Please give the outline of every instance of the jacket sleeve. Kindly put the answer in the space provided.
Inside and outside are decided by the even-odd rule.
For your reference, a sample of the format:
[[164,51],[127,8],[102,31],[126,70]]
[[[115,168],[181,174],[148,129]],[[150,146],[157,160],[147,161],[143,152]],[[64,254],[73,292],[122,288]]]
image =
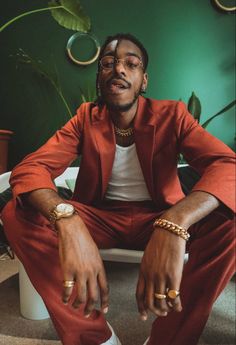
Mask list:
[[234,212],[235,212],[235,154],[229,147],[202,128],[194,118],[188,112],[184,103],[178,102],[176,110],[178,119],[177,133],[176,134],[179,141],[179,150],[184,156],[188,163],[202,176],[193,188],[192,191],[204,191],[213,195]]
[[81,151],[83,132],[83,125],[84,117],[90,105],[89,103],[83,103],[77,111],[77,114],[59,130],[42,146],[36,151],[30,154],[23,159],[21,163],[14,168],[11,175],[10,182],[13,193],[13,198],[16,199],[18,195],[42,188],[57,190],[54,184],[53,180],[63,172],[77,157]]

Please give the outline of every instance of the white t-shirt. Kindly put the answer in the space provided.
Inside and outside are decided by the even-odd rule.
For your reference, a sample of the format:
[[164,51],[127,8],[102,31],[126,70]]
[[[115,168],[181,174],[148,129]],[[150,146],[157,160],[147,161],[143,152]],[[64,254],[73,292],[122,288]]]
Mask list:
[[152,200],[146,186],[140,164],[137,154],[136,147],[135,143],[130,146],[124,147],[116,145],[116,152],[111,175],[105,197],[107,199],[127,201],[135,201]]

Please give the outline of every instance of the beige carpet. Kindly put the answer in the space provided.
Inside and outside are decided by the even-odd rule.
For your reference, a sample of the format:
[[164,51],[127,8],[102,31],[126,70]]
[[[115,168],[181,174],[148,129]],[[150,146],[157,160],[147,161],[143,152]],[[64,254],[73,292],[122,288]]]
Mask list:
[[[7,260],[5,261],[0,261],[0,345],[61,345],[58,339],[50,319],[37,321],[27,320],[20,315],[19,308],[18,275],[18,269],[16,260]],[[111,291],[111,303],[108,320],[112,325],[119,337],[123,345],[142,345],[149,334],[152,319],[145,323],[141,322],[138,318],[134,294],[138,271],[138,264],[105,263]],[[235,345],[235,282],[231,281],[216,303],[208,323],[200,340],[199,345]]]
[[61,345],[61,342],[57,341],[49,340],[29,339],[23,339],[18,337],[6,336],[0,335],[0,344],[3,345]]

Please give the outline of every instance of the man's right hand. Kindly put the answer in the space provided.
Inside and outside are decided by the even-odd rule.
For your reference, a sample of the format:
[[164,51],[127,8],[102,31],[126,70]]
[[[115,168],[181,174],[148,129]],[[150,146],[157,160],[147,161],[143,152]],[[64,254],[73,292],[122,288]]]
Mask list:
[[[104,266],[99,251],[86,226],[79,216],[76,214],[68,218],[62,218],[55,223],[59,238],[59,253],[63,276],[64,281],[75,281],[75,286],[77,293],[75,300],[73,302],[73,307],[78,308],[81,304],[85,304],[84,313],[85,317],[89,317],[91,313],[95,308],[95,304],[98,300],[100,291],[101,309],[105,314],[108,310],[108,302],[109,294],[107,281]],[[68,303],[74,287],[63,287],[62,299],[64,303]]]

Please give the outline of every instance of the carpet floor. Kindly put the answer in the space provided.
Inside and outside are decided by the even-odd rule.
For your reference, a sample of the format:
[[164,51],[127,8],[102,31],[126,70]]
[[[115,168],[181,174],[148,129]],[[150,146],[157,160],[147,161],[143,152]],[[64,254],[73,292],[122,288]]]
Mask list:
[[[50,319],[35,321],[25,319],[20,314],[18,276],[18,268],[16,260],[5,260],[0,262],[0,345],[60,345],[57,335]],[[139,320],[135,300],[135,289],[138,272],[138,264],[108,263],[105,264],[110,287],[110,309],[107,318],[113,327],[120,339],[123,345],[142,345],[149,334],[153,319],[152,317],[145,323]],[[235,281],[232,280],[218,299],[215,304],[213,310],[203,333],[199,341],[199,345],[235,345],[236,336],[235,329]]]

